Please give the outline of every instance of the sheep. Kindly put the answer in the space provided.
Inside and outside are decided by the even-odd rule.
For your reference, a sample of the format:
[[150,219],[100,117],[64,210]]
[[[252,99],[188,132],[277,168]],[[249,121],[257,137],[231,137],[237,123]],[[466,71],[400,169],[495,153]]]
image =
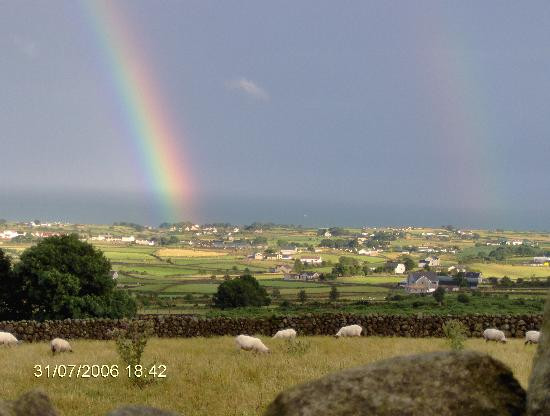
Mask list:
[[506,343],[507,341],[505,337],[505,335],[503,331],[493,328],[489,328],[483,331],[483,338],[487,341],[485,342],[492,341]]
[[245,335],[240,335],[235,338],[237,348],[242,349],[246,351],[252,351],[265,353],[269,353],[270,351],[262,342],[259,338],[257,338]]
[[345,326],[341,328],[340,329],[336,334],[335,337],[350,337],[361,336],[361,333],[363,329],[361,326],[357,325],[348,325],[350,326]]
[[272,337],[274,338],[287,339],[291,339],[295,338],[297,334],[295,330],[291,328],[287,328],[289,329],[280,330]]
[[58,338],[56,338],[52,340],[51,339],[50,346],[53,356],[57,351],[58,353],[65,352],[73,352],[71,347],[68,341],[64,339]]
[[10,346],[19,344],[20,343],[15,336],[10,333],[6,332],[0,331],[0,345]]
[[540,331],[530,330],[532,331],[527,331],[525,334],[525,345],[529,343],[530,344],[538,344],[540,337]]

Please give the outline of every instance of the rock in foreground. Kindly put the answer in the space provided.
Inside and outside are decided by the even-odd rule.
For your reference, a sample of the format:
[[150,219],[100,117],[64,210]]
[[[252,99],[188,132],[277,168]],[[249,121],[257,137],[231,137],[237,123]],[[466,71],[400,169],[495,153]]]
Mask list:
[[471,351],[463,352],[441,352],[399,357],[377,362],[367,366],[341,371],[284,391],[268,407],[265,416],[357,416],[365,415],[390,416],[491,415],[525,415],[526,394],[509,369],[503,364],[487,355]]

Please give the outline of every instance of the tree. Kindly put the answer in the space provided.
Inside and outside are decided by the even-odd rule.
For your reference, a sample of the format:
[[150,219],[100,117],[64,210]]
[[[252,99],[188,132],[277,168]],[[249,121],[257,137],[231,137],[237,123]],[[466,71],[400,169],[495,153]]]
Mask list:
[[272,296],[277,299],[281,297],[281,294],[279,289],[278,288],[274,288],[272,291]]
[[111,276],[111,264],[101,251],[86,242],[81,242],[76,234],[68,236],[58,236],[46,238],[23,252],[19,263],[14,267],[12,288],[19,297],[19,303],[10,311],[15,319],[33,319],[37,320],[96,317],[115,318],[130,317],[136,314],[136,303],[127,293],[115,290],[116,283]]
[[338,290],[336,286],[332,286],[331,290],[329,293],[329,298],[331,302],[336,301],[339,297],[340,295]]
[[216,294],[214,294],[212,299],[215,306],[222,309],[229,308],[252,306],[265,306],[270,304],[271,300],[266,291],[252,275],[248,274],[244,274],[236,279],[225,281],[219,285]]
[[297,297],[298,301],[301,301],[299,302],[304,303],[307,299],[307,295],[305,290],[303,289],[299,291]]
[[416,262],[409,256],[403,256],[400,258],[400,262],[404,264],[407,272],[413,269],[418,266],[417,265]]
[[439,287],[434,291],[433,295],[434,299],[441,305],[444,299],[445,294],[445,290],[441,287]]
[[295,272],[298,273],[302,272],[303,268],[303,265],[300,259],[296,258],[294,262],[294,267],[293,267]]
[[20,291],[15,283],[11,263],[11,258],[0,249],[0,320],[10,320],[17,317],[15,309],[19,303],[21,298],[21,294]]

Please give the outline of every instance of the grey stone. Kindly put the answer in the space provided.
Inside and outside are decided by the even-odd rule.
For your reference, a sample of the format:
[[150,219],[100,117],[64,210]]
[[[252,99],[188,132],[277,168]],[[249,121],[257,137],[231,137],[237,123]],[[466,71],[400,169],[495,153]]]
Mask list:
[[471,351],[458,352],[440,352],[398,357],[374,363],[370,365],[337,372],[305,384],[287,390],[279,394],[266,411],[265,416],[360,416],[365,415],[388,416],[414,416],[467,415],[471,416],[500,415],[525,415],[526,394],[509,369],[503,364],[487,355]]
[[150,407],[141,406],[133,405],[129,405],[131,406],[126,406],[113,410],[106,415],[109,416],[180,416],[179,414],[158,409]]
[[530,416],[545,416],[550,415],[550,290],[546,301],[541,332],[541,338],[538,345],[536,356],[535,356],[529,382],[528,393],[527,414]]
[[58,414],[47,395],[40,390],[32,390],[21,395],[12,405],[13,415],[18,416],[57,416]]

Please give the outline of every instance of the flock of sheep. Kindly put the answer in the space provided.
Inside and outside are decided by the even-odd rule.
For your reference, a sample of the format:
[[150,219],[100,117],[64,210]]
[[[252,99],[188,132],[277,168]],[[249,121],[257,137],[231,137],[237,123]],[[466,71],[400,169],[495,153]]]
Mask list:
[[[270,351],[259,338],[246,335],[238,335],[235,340],[238,349],[265,353],[269,353]],[[360,325],[349,325],[341,328],[335,335],[335,337],[360,337],[363,329]],[[52,354],[63,352],[72,352],[72,349],[68,341],[60,338],[55,338],[50,342],[50,346]],[[483,333],[483,337],[487,342],[492,341],[506,343],[507,341],[503,331],[493,328],[488,328]],[[11,346],[21,343],[10,333],[0,331],[0,345]],[[277,332],[273,337],[277,339],[294,339],[297,335],[296,330],[289,328]],[[540,331],[527,331],[525,335],[525,344],[538,344],[540,336]]]
[[[50,346],[52,354],[63,352],[72,352],[72,348],[67,340],[59,338],[55,338],[50,342]],[[19,344],[21,343],[13,334],[6,332],[0,331],[0,345],[10,346]]]

